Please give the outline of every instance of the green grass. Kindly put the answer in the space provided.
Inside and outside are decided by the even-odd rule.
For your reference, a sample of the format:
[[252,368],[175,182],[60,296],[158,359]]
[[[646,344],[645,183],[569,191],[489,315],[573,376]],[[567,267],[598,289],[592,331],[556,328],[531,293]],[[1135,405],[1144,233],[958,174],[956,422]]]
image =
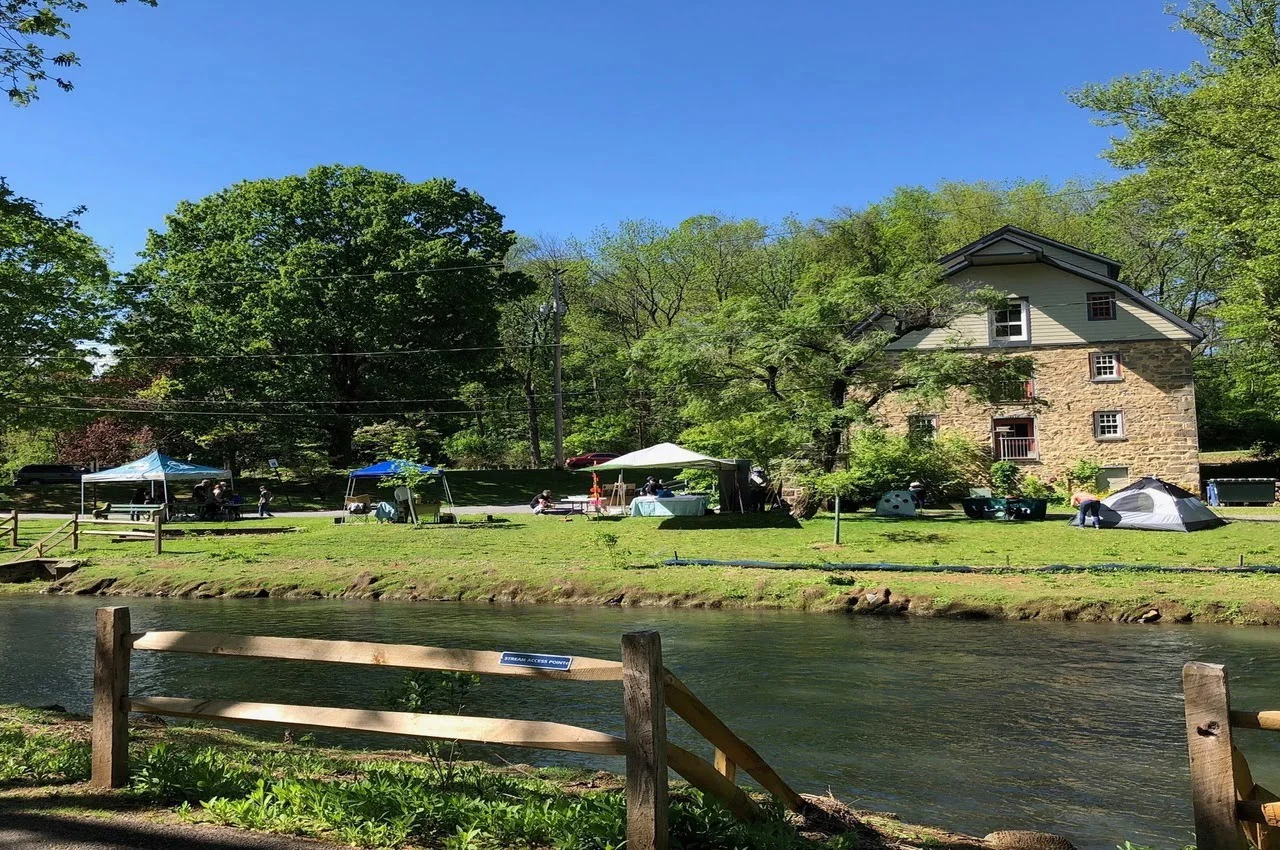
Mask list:
[[[420,752],[367,752],[313,747],[307,742],[277,744],[205,727],[134,727],[130,750],[129,786],[118,794],[81,793],[74,787],[88,778],[88,722],[62,714],[0,706],[0,770],[0,812],[47,811],[52,803],[62,813],[108,817],[121,811],[151,819],[208,822],[248,829],[318,837],[360,847],[505,848],[563,848],[567,850],[616,850],[625,842],[625,805],[619,777],[566,768],[497,767],[481,762],[438,763]],[[831,800],[847,818],[793,823],[775,802],[758,797],[764,817],[746,825],[697,791],[674,782],[670,817],[672,846],[708,850],[797,850],[804,848],[883,848],[888,841],[923,847],[950,844],[955,836],[878,817],[860,823],[852,811]]]
[[[469,526],[335,525],[329,520],[298,520],[299,533],[269,536],[189,537],[166,541],[164,555],[152,556],[146,543],[111,543],[105,538],[86,538],[80,554],[88,563],[63,583],[68,592],[111,580],[112,592],[207,596],[373,596],[401,599],[751,607],[840,610],[857,602],[860,588],[890,587],[896,600],[909,599],[912,612],[1097,619],[1141,613],[1154,605],[1168,618],[1191,616],[1206,621],[1280,623],[1280,575],[1204,572],[1177,574],[1128,569],[1067,573],[1019,572],[1017,568],[1058,564],[1219,567],[1280,562],[1280,529],[1270,523],[1238,523],[1194,534],[1075,529],[1060,520],[1026,524],[970,521],[952,514],[912,520],[879,519],[863,513],[843,519],[841,546],[833,545],[830,517],[778,527],[756,518],[715,517],[675,520],[631,519],[603,522],[522,515],[500,524]],[[678,553],[681,557],[796,562],[813,568],[666,567],[660,562]],[[883,563],[924,565],[968,565],[992,568],[978,573],[877,572],[832,564]],[[54,524],[31,522],[21,527],[24,546]],[[44,585],[0,585],[9,591],[36,590]]]

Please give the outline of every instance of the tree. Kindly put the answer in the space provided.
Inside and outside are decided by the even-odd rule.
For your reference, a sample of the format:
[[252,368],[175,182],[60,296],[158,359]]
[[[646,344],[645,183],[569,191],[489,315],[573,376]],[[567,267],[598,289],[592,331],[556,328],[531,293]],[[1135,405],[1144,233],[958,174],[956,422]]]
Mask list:
[[[62,91],[71,91],[74,83],[61,76],[50,77],[50,67],[62,69],[80,65],[79,58],[74,52],[66,51],[49,54],[40,39],[68,39],[70,35],[70,15],[84,11],[89,5],[82,0],[8,0],[0,4],[0,80],[4,81],[10,102],[23,107],[38,99],[39,85],[51,79]],[[136,0],[145,5],[156,7],[158,0]],[[130,0],[113,0],[117,4],[125,4]]]
[[83,427],[60,433],[54,438],[58,456],[63,462],[87,465],[97,462],[104,469],[124,464],[154,449],[155,445],[155,434],[150,428],[111,417],[102,417]]
[[85,345],[98,339],[106,320],[105,304],[111,276],[103,250],[80,231],[75,217],[79,210],[58,218],[45,215],[34,202],[18,196],[0,178],[0,306],[0,340],[6,341],[0,359],[0,426],[31,421],[44,408],[72,408],[84,406],[75,395],[92,373]]
[[[1219,401],[1247,401],[1247,407],[1234,410],[1237,419],[1261,410],[1269,412],[1256,422],[1259,431],[1276,432],[1280,392],[1280,115],[1275,105],[1280,101],[1280,0],[1192,0],[1174,14],[1178,27],[1197,36],[1205,48],[1206,59],[1175,75],[1146,71],[1101,84],[1088,84],[1073,94],[1074,102],[1099,113],[1098,123],[1123,129],[1106,154],[1113,163],[1134,173],[1120,181],[1118,197],[1142,199],[1155,210],[1159,236],[1176,241],[1187,261],[1169,274],[1188,313],[1205,303],[1212,309],[1198,320],[1223,325],[1207,342],[1216,372],[1212,396]],[[1248,439],[1246,434],[1237,433],[1232,440]]]
[[500,306],[528,289],[524,276],[499,268],[514,238],[497,211],[476,193],[444,178],[412,183],[401,176],[357,167],[321,166],[299,176],[243,182],[196,202],[183,202],[166,220],[166,229],[149,233],[142,261],[126,281],[125,316],[114,337],[124,355],[120,369],[148,369],[182,393],[169,393],[163,408],[183,420],[189,433],[234,460],[237,447],[256,434],[268,444],[297,441],[306,433],[322,432],[333,461],[350,462],[354,430],[359,421],[420,420],[459,411],[458,391],[493,363]]

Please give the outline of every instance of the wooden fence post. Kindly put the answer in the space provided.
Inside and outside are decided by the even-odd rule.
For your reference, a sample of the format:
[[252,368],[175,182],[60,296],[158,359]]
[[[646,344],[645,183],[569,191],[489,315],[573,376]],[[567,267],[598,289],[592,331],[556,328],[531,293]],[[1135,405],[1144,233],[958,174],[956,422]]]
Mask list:
[[78,514],[73,515],[71,530],[71,538],[73,551],[78,551],[80,538],[79,535],[79,527]]
[[1237,818],[1235,781],[1232,753],[1232,739],[1229,718],[1229,692],[1225,668],[1221,665],[1193,662],[1183,666],[1186,725],[1197,850],[1240,850],[1244,845],[1243,834]]
[[665,850],[668,846],[668,790],[665,679],[659,632],[641,631],[624,634],[622,640],[623,686],[626,747],[626,780],[627,850]]
[[97,608],[92,731],[92,760],[91,785],[100,788],[116,788],[125,785],[128,777],[128,701],[130,654],[130,610],[126,607]]
[[153,512],[154,542],[154,553],[158,555],[162,553],[162,511]]
[[19,518],[18,511],[14,510],[12,513],[12,526],[10,532],[10,545],[15,548],[19,546],[18,539],[18,532]]
[[714,765],[716,770],[727,779],[731,782],[736,782],[736,764],[723,752],[719,748],[715,748],[714,753]]

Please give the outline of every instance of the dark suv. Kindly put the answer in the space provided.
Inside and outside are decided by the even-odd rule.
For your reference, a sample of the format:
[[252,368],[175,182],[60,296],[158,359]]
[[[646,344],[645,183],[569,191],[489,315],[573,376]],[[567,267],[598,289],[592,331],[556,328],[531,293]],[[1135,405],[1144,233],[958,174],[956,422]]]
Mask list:
[[49,483],[70,483],[79,482],[87,470],[83,467],[70,465],[48,464],[23,466],[17,473],[15,477],[15,484],[37,486]]

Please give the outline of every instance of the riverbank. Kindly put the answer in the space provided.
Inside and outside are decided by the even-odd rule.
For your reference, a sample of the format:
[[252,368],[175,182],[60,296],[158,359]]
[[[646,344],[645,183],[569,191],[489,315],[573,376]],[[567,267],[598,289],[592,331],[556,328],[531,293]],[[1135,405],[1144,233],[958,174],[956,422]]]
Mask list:
[[[618,848],[625,836],[625,812],[620,779],[614,774],[581,770],[453,761],[431,751],[356,751],[259,740],[221,729],[136,723],[130,749],[133,768],[128,787],[116,793],[89,789],[89,720],[55,711],[0,706],[0,820],[13,821],[36,815],[64,824],[90,819],[98,831],[147,825],[152,831],[210,825],[311,837],[337,844],[370,847],[441,847],[449,849],[544,846],[588,848]],[[974,848],[978,839],[902,823],[891,815],[855,811],[831,797],[809,798],[813,809],[803,817],[785,813],[761,797],[766,819],[746,826],[683,784],[674,783],[671,825],[673,845],[692,848],[762,850],[921,848]]]
[[[1081,530],[1059,522],[1016,524],[969,521],[951,514],[916,520],[885,520],[862,514],[843,520],[841,546],[833,545],[830,519],[774,525],[759,516],[605,522],[524,516],[500,522],[450,526],[336,525],[330,520],[288,520],[295,532],[269,535],[200,536],[192,525],[155,557],[144,543],[115,543],[101,537],[84,540],[81,569],[59,582],[0,585],[0,591],[191,597],[367,598],[521,603],[755,608],[954,617],[1097,621],[1192,622],[1280,625],[1280,575],[1223,572],[1211,569],[1280,561],[1280,546],[1271,523],[1241,522],[1195,534]],[[673,558],[741,559],[806,565],[787,569],[663,565]],[[832,566],[850,562],[972,566],[967,572],[899,572]],[[23,544],[54,525],[31,522],[23,527]],[[1084,572],[1031,571],[1054,563],[1090,567]],[[1154,565],[1207,569],[1174,574],[1150,570]],[[1133,569],[1103,566],[1123,561]]]

